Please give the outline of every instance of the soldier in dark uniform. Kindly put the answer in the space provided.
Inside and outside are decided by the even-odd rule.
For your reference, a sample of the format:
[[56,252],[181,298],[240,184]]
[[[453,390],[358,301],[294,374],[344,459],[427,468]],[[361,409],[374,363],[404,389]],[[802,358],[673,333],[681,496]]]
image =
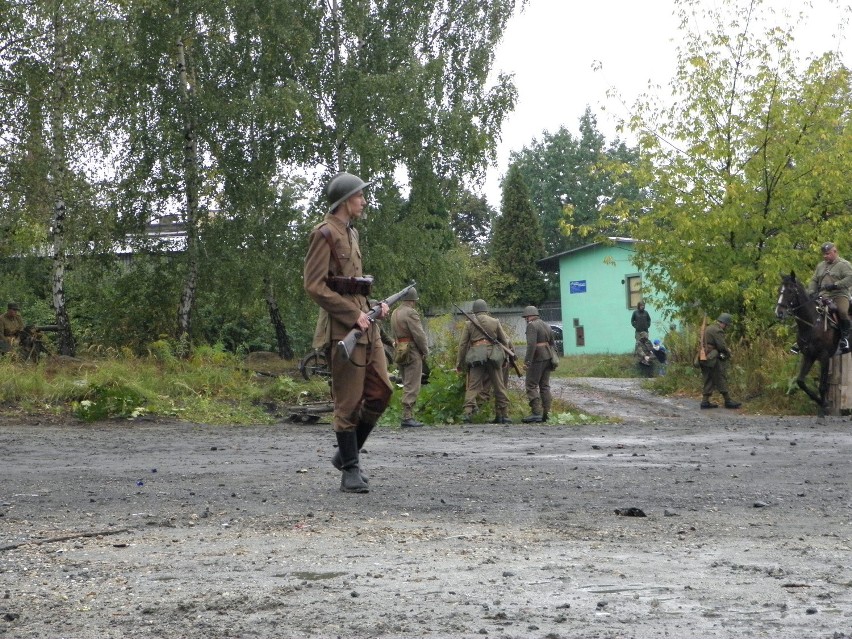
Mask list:
[[724,331],[732,322],[732,316],[727,313],[721,313],[716,322],[706,327],[704,334],[704,348],[706,355],[706,360],[700,360],[703,379],[703,400],[699,406],[703,409],[715,408],[719,406],[709,400],[715,389],[723,396],[725,408],[735,409],[741,407],[740,403],[731,399],[727,383],[727,368],[731,355],[726,343]]
[[403,297],[400,303],[391,316],[391,326],[395,340],[395,361],[399,367],[402,378],[403,387],[401,428],[421,427],[425,424],[414,419],[413,409],[421,388],[424,362],[429,353],[427,339],[420,317],[416,309],[416,303],[419,298],[416,289],[411,289]]
[[654,363],[657,359],[655,355],[647,332],[641,331],[636,341],[634,353],[636,360],[638,370],[641,375],[647,377],[653,377]]
[[637,305],[637,309],[633,311],[631,318],[631,323],[635,330],[635,338],[638,339],[641,332],[647,332],[650,330],[651,320],[649,313],[645,309],[645,302],[641,299]]
[[551,327],[540,319],[539,312],[535,306],[527,306],[522,314],[527,323],[526,329],[525,380],[526,395],[531,409],[531,415],[523,418],[522,423],[538,423],[547,421],[552,401],[549,380],[552,369],[551,360],[551,349],[554,345],[553,333]]
[[[483,392],[489,380],[494,392],[496,415],[494,423],[505,424],[512,423],[508,416],[509,401],[506,390],[505,378],[502,366],[505,356],[503,349],[491,343],[481,329],[467,319],[460,339],[457,363],[457,371],[467,371],[467,385],[465,397],[463,421],[469,423],[477,407],[477,399]],[[508,348],[512,348],[500,321],[488,315],[488,305],[484,300],[478,299],[474,301],[472,310],[476,320],[487,333]]]
[[[362,216],[367,202],[362,191],[370,184],[345,171],[334,176],[327,186],[329,210],[323,221],[312,230],[304,266],[303,283],[305,291],[320,307],[314,346],[329,349],[357,326],[363,333],[348,361],[333,347],[330,354],[332,395],[334,402],[333,428],[337,437],[338,450],[332,460],[333,465],[342,471],[341,490],[347,492],[368,493],[367,477],[361,472],[359,451],[389,403],[392,389],[378,326],[370,322],[367,313],[372,278],[364,277],[358,232],[351,224]],[[388,314],[388,306],[383,304],[382,317]]]

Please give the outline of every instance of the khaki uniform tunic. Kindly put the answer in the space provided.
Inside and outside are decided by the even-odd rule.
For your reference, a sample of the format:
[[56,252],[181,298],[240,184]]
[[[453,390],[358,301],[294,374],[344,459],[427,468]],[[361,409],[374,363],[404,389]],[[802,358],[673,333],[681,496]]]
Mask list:
[[[495,396],[495,406],[498,416],[507,416],[509,402],[506,392],[506,385],[502,365],[505,358],[499,346],[488,343],[484,333],[469,320],[465,324],[460,340],[457,364],[457,370],[468,370],[468,376],[464,407],[465,414],[471,414],[477,409],[477,398],[483,395],[489,383],[493,388]],[[499,320],[484,313],[476,313],[476,319],[489,334],[508,347],[509,340]]]
[[403,343],[407,344],[409,356],[404,364],[399,364],[400,372],[403,380],[402,419],[408,419],[413,417],[413,408],[420,393],[424,359],[428,356],[428,346],[426,334],[423,328],[420,316],[416,308],[403,302],[391,315],[391,327],[397,344]]
[[534,415],[549,413],[552,401],[549,381],[551,372],[551,360],[550,347],[553,343],[552,328],[539,318],[528,323],[526,328],[525,383],[526,395]]
[[[814,294],[819,293],[822,297],[831,298],[837,307],[840,320],[849,320],[849,295],[852,288],[852,266],[847,260],[837,257],[832,265],[824,261],[818,264],[808,289],[809,293]],[[824,287],[829,284],[833,284],[839,287],[827,292]]]
[[[336,344],[355,328],[361,312],[369,311],[368,298],[363,295],[337,293],[327,286],[327,276],[363,277],[362,258],[356,229],[345,224],[335,216],[328,214],[322,223],[312,230],[304,266],[303,283],[305,291],[321,308],[314,344],[318,347],[331,348],[332,395],[334,402],[333,429],[340,432],[354,430],[359,422],[374,424],[385,410],[392,394],[392,389],[378,325],[374,322],[359,340],[349,361],[339,355]],[[327,228],[328,238],[322,231]]]
[[718,322],[714,322],[705,329],[704,343],[707,359],[700,362],[703,378],[703,395],[708,398],[715,390],[726,396],[729,392],[727,382],[727,369],[730,353],[725,340],[724,330]]
[[8,311],[0,316],[0,353],[7,352],[16,344],[20,334],[24,327],[24,323],[22,318],[19,314],[11,315]]

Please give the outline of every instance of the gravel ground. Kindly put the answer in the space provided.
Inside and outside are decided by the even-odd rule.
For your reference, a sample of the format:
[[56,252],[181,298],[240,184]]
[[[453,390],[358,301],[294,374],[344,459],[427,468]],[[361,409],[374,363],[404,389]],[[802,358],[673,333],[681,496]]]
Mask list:
[[607,638],[742,637],[852,639],[852,501],[849,494],[852,435],[849,418],[757,417],[727,410],[699,411],[695,401],[653,397],[633,380],[563,380],[556,391],[588,412],[614,417],[610,424],[584,426],[516,425],[438,425],[404,431],[382,428],[369,440],[362,457],[372,487],[369,495],[340,494],[338,473],[329,465],[333,439],[329,424],[282,423],[274,426],[227,427],[165,422],[37,423],[0,418],[3,469],[0,493],[0,636],[22,638],[454,637]]

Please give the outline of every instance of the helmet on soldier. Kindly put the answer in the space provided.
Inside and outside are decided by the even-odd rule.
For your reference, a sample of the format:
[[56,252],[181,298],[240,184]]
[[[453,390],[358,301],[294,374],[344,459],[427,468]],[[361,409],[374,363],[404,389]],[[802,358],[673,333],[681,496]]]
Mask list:
[[20,310],[20,309],[19,305],[15,302],[9,302],[7,305],[7,309],[10,310]]
[[350,197],[368,186],[373,182],[365,182],[358,177],[348,172],[341,172],[332,177],[327,187],[327,197],[330,204],[328,209],[331,213],[342,203]]
[[525,307],[522,313],[522,317],[539,316],[539,310],[534,306],[530,305]]
[[473,313],[488,312],[489,310],[487,303],[482,299],[478,299],[473,302],[472,309]]
[[419,296],[415,288],[411,288],[405,293],[401,299],[401,301],[415,301],[419,300]]
[[732,324],[733,320],[731,315],[727,313],[721,313],[718,318],[716,322],[723,323],[727,326]]

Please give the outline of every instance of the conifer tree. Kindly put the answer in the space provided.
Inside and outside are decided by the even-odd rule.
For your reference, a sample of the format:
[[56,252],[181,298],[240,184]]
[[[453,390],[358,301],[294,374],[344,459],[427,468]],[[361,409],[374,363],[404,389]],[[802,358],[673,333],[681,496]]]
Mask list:
[[503,184],[501,213],[495,222],[491,245],[491,256],[499,271],[513,279],[515,283],[501,292],[499,302],[508,305],[540,304],[546,295],[546,287],[543,275],[535,262],[545,256],[545,247],[538,215],[531,203],[528,190],[516,165],[511,165]]

